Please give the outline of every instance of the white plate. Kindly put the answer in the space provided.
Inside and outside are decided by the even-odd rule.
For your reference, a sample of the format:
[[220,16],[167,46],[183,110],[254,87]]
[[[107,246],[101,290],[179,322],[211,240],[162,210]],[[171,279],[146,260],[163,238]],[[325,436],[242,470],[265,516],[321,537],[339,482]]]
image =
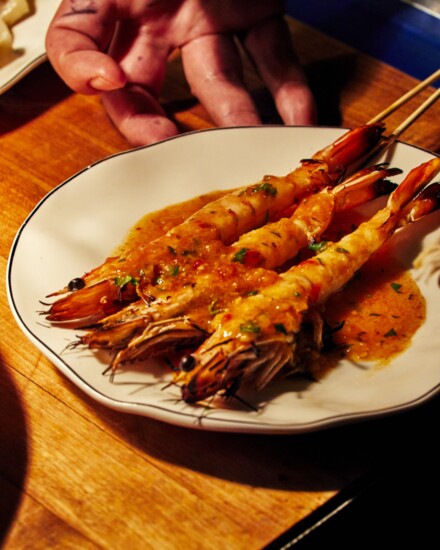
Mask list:
[[11,60],[4,65],[0,67],[0,94],[5,92],[37,66],[47,59],[45,48],[45,36],[49,25],[60,3],[60,0],[35,0],[35,12],[31,15],[12,27],[13,39]]
[[[117,375],[114,384],[102,373],[107,363],[87,350],[66,350],[66,345],[76,337],[72,330],[49,326],[38,313],[45,296],[95,266],[99,265],[124,237],[131,226],[146,213],[213,189],[235,187],[256,182],[265,174],[285,174],[296,166],[301,158],[308,157],[341,135],[342,129],[324,128],[267,127],[210,130],[189,134],[147,147],[116,155],[97,163],[63,183],[46,196],[29,216],[16,237],[9,259],[7,280],[10,305],[17,321],[28,338],[75,384],[99,402],[118,410],[144,415],[183,426],[224,431],[287,433],[310,431],[345,422],[386,414],[415,406],[434,396],[439,391],[440,373],[438,368],[440,323],[439,292],[436,277],[421,278],[420,285],[428,304],[427,319],[414,338],[410,349],[380,370],[373,365],[356,366],[344,361],[319,383],[296,380],[274,384],[258,395],[246,395],[247,401],[260,404],[258,412],[236,404],[225,410],[208,410],[180,402],[178,388],[163,389],[169,377],[158,368],[131,368]],[[440,214],[433,215],[401,233],[397,254],[410,265],[420,248],[439,238]],[[406,171],[433,157],[429,152],[399,143],[393,153],[392,164]]]

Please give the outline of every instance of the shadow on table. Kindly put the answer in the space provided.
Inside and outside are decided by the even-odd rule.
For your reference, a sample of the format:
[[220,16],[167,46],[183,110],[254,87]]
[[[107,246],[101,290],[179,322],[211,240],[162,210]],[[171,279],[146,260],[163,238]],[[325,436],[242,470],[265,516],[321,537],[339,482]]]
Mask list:
[[292,532],[270,545],[267,550],[290,547],[300,550],[312,550],[333,544],[340,549],[371,548],[379,541],[390,546],[408,542],[429,543],[436,531],[436,499],[440,489],[436,420],[439,416],[440,397],[413,410],[382,418],[312,433],[287,436],[262,436],[213,433],[180,429],[172,426],[161,426],[159,430],[165,441],[157,443],[156,425],[145,419],[138,419],[144,434],[140,449],[189,469],[195,469],[209,475],[252,486],[291,491],[337,491],[336,496],[292,528]]
[[[294,526],[290,532],[268,546],[268,550],[288,547],[306,550],[324,547],[331,541],[340,548],[364,548],[361,540],[368,541],[371,548],[374,541],[401,542],[406,539],[423,540],[424,533],[432,533],[434,525],[432,516],[436,509],[435,500],[440,488],[436,421],[439,416],[440,398],[435,398],[411,410],[375,419],[307,433],[291,435],[263,435],[215,432],[179,427],[136,415],[121,413],[107,408],[81,394],[80,390],[72,385],[71,389],[88,402],[117,437],[145,454],[147,460],[158,459],[164,469],[167,462],[180,467],[182,477],[187,470],[259,489],[269,488],[279,491],[336,492],[335,496]],[[301,539],[294,545],[286,546],[297,536]],[[289,515],[294,512],[286,509],[279,512]]]
[[0,135],[6,134],[24,125],[39,116],[64,99],[73,92],[66,86],[56,74],[48,62],[44,62],[16,84],[10,89],[0,96]]
[[325,126],[340,126],[342,122],[342,117],[340,107],[340,100],[342,92],[352,78],[357,69],[357,54],[348,54],[324,60],[316,61],[305,68],[307,78],[316,102],[318,114],[318,124]]
[[[357,54],[349,54],[318,61],[308,64],[304,69],[317,106],[317,124],[324,126],[340,126],[342,121],[340,106],[340,97],[343,90],[357,69]],[[183,132],[193,129],[180,121],[178,113],[190,111],[197,117],[198,116],[202,119],[210,119],[205,110],[190,93],[188,88],[184,86],[173,98],[173,91],[168,91],[170,98],[164,107],[168,115],[173,119]],[[274,125],[284,124],[276,109],[273,99],[268,89],[261,85],[251,83],[250,90],[252,97],[260,115],[263,124]],[[180,59],[172,60],[171,71],[180,74],[180,80],[184,79],[182,70],[179,66]]]
[[[317,109],[317,124],[321,126],[341,126],[342,118],[340,107],[340,100],[342,92],[352,77],[356,70],[357,58],[356,53],[313,62],[303,68],[315,100]],[[259,88],[253,91],[253,98],[258,108],[264,124],[282,124],[282,121],[276,110],[274,103],[267,89]]]
[[194,429],[174,425],[135,415],[120,413],[106,408],[96,403],[92,403],[93,407],[116,435],[150,456],[186,469],[200,472],[218,478],[255,487],[292,491],[330,491],[337,490],[363,475],[373,467],[388,468],[407,477],[416,475],[422,466],[426,455],[436,455],[433,448],[434,434],[433,419],[437,417],[440,403],[438,398],[407,412],[385,416],[374,420],[366,420],[312,432],[283,435],[227,433],[198,429],[201,425],[194,423]]
[[369,442],[376,450],[377,457],[376,466],[289,530],[266,547],[265,550],[277,550],[283,548],[294,548],[298,550],[312,550],[323,547],[336,547],[341,550],[357,548],[431,548],[438,537],[438,509],[436,498],[440,489],[440,480],[435,420],[438,416],[440,401],[439,397],[417,409],[394,418],[371,422],[356,428],[362,438],[367,432]]
[[26,421],[18,392],[5,367],[0,356],[0,403],[2,419],[0,423],[0,541],[0,548],[10,528],[21,501],[22,491],[26,477],[28,457],[27,442],[27,432]]

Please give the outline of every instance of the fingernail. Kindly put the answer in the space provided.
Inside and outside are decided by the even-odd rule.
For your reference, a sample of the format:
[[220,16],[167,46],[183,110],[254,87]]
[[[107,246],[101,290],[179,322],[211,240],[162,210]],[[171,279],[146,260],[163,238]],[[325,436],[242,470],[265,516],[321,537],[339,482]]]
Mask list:
[[95,89],[101,91],[108,91],[120,88],[121,86],[119,83],[113,82],[105,79],[101,76],[99,75],[94,77],[89,81],[89,85]]

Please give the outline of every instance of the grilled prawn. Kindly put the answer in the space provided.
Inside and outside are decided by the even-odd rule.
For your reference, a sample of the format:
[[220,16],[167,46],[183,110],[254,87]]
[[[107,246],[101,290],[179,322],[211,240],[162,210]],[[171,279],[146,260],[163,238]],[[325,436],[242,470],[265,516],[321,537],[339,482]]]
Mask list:
[[391,190],[392,185],[386,178],[401,172],[382,164],[362,170],[335,187],[325,189],[303,199],[292,215],[245,234],[233,245],[224,248],[224,253],[201,271],[183,276],[177,274],[160,285],[140,289],[146,300],[138,302],[90,327],[89,332],[80,338],[80,342],[92,348],[106,348],[119,351],[111,364],[116,369],[119,364],[148,356],[157,353],[165,353],[170,347],[194,344],[207,336],[211,330],[210,325],[214,315],[220,312],[237,296],[252,293],[254,289],[269,285],[276,280],[277,274],[273,270],[297,255],[300,250],[319,238],[328,226],[334,214],[356,206]]
[[226,312],[216,317],[213,323],[215,331],[196,352],[183,358],[181,362],[181,372],[175,379],[181,386],[183,399],[187,402],[197,402],[221,392],[232,393],[242,382],[251,381],[257,388],[262,388],[280,372],[295,372],[298,368],[302,323],[314,305],[325,302],[332,294],[340,290],[369,258],[400,228],[432,211],[440,206],[440,184],[425,185],[440,171],[440,159],[436,158],[412,170],[396,190],[391,194],[385,207],[351,233],[313,257],[282,273],[274,284],[262,289],[256,295],[237,298]]
[[58,297],[45,314],[48,320],[55,322],[72,321],[92,317],[96,319],[112,314],[137,299],[138,282],[146,281],[147,285],[173,275],[177,257],[181,269],[190,270],[216,256],[221,245],[233,243],[244,233],[280,216],[303,197],[335,183],[349,170],[360,163],[385,140],[382,136],[384,129],[383,123],[374,123],[349,131],[332,144],[315,154],[311,159],[303,160],[298,168],[284,177],[266,176],[258,183],[228,194],[206,205],[161,237],[137,247],[117,261],[113,259],[85,276],[73,279],[66,288],[51,295]]

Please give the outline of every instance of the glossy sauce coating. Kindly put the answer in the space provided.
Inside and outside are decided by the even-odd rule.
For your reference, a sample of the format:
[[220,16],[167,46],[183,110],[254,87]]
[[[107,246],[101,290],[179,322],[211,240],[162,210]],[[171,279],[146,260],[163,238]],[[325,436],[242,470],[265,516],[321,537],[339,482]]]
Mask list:
[[[425,301],[416,283],[408,272],[389,255],[389,250],[387,245],[383,251],[376,253],[346,288],[328,300],[325,305],[323,317],[331,328],[342,326],[332,336],[337,357],[345,356],[355,360],[365,360],[386,363],[395,355],[404,351],[410,344],[412,338],[425,319],[426,312]],[[148,235],[149,239],[159,237],[209,201],[221,196],[226,191],[216,191],[148,214],[136,223],[130,231],[126,239],[115,252],[120,256],[144,241],[144,236]],[[362,219],[355,213],[351,214],[344,213],[344,222],[336,221],[326,238],[334,240],[344,233],[354,228]],[[257,269],[254,275],[250,272],[247,277],[258,287],[259,273]],[[197,318],[196,308],[192,313]],[[233,283],[233,276],[229,283]]]
[[126,237],[120,245],[113,251],[112,256],[123,256],[133,249],[137,248],[145,243],[145,237],[147,237],[149,242],[162,236],[174,227],[182,222],[201,208],[210,202],[216,200],[232,190],[220,190],[210,192],[179,203],[169,205],[159,210],[151,212],[142,217],[129,231]]

